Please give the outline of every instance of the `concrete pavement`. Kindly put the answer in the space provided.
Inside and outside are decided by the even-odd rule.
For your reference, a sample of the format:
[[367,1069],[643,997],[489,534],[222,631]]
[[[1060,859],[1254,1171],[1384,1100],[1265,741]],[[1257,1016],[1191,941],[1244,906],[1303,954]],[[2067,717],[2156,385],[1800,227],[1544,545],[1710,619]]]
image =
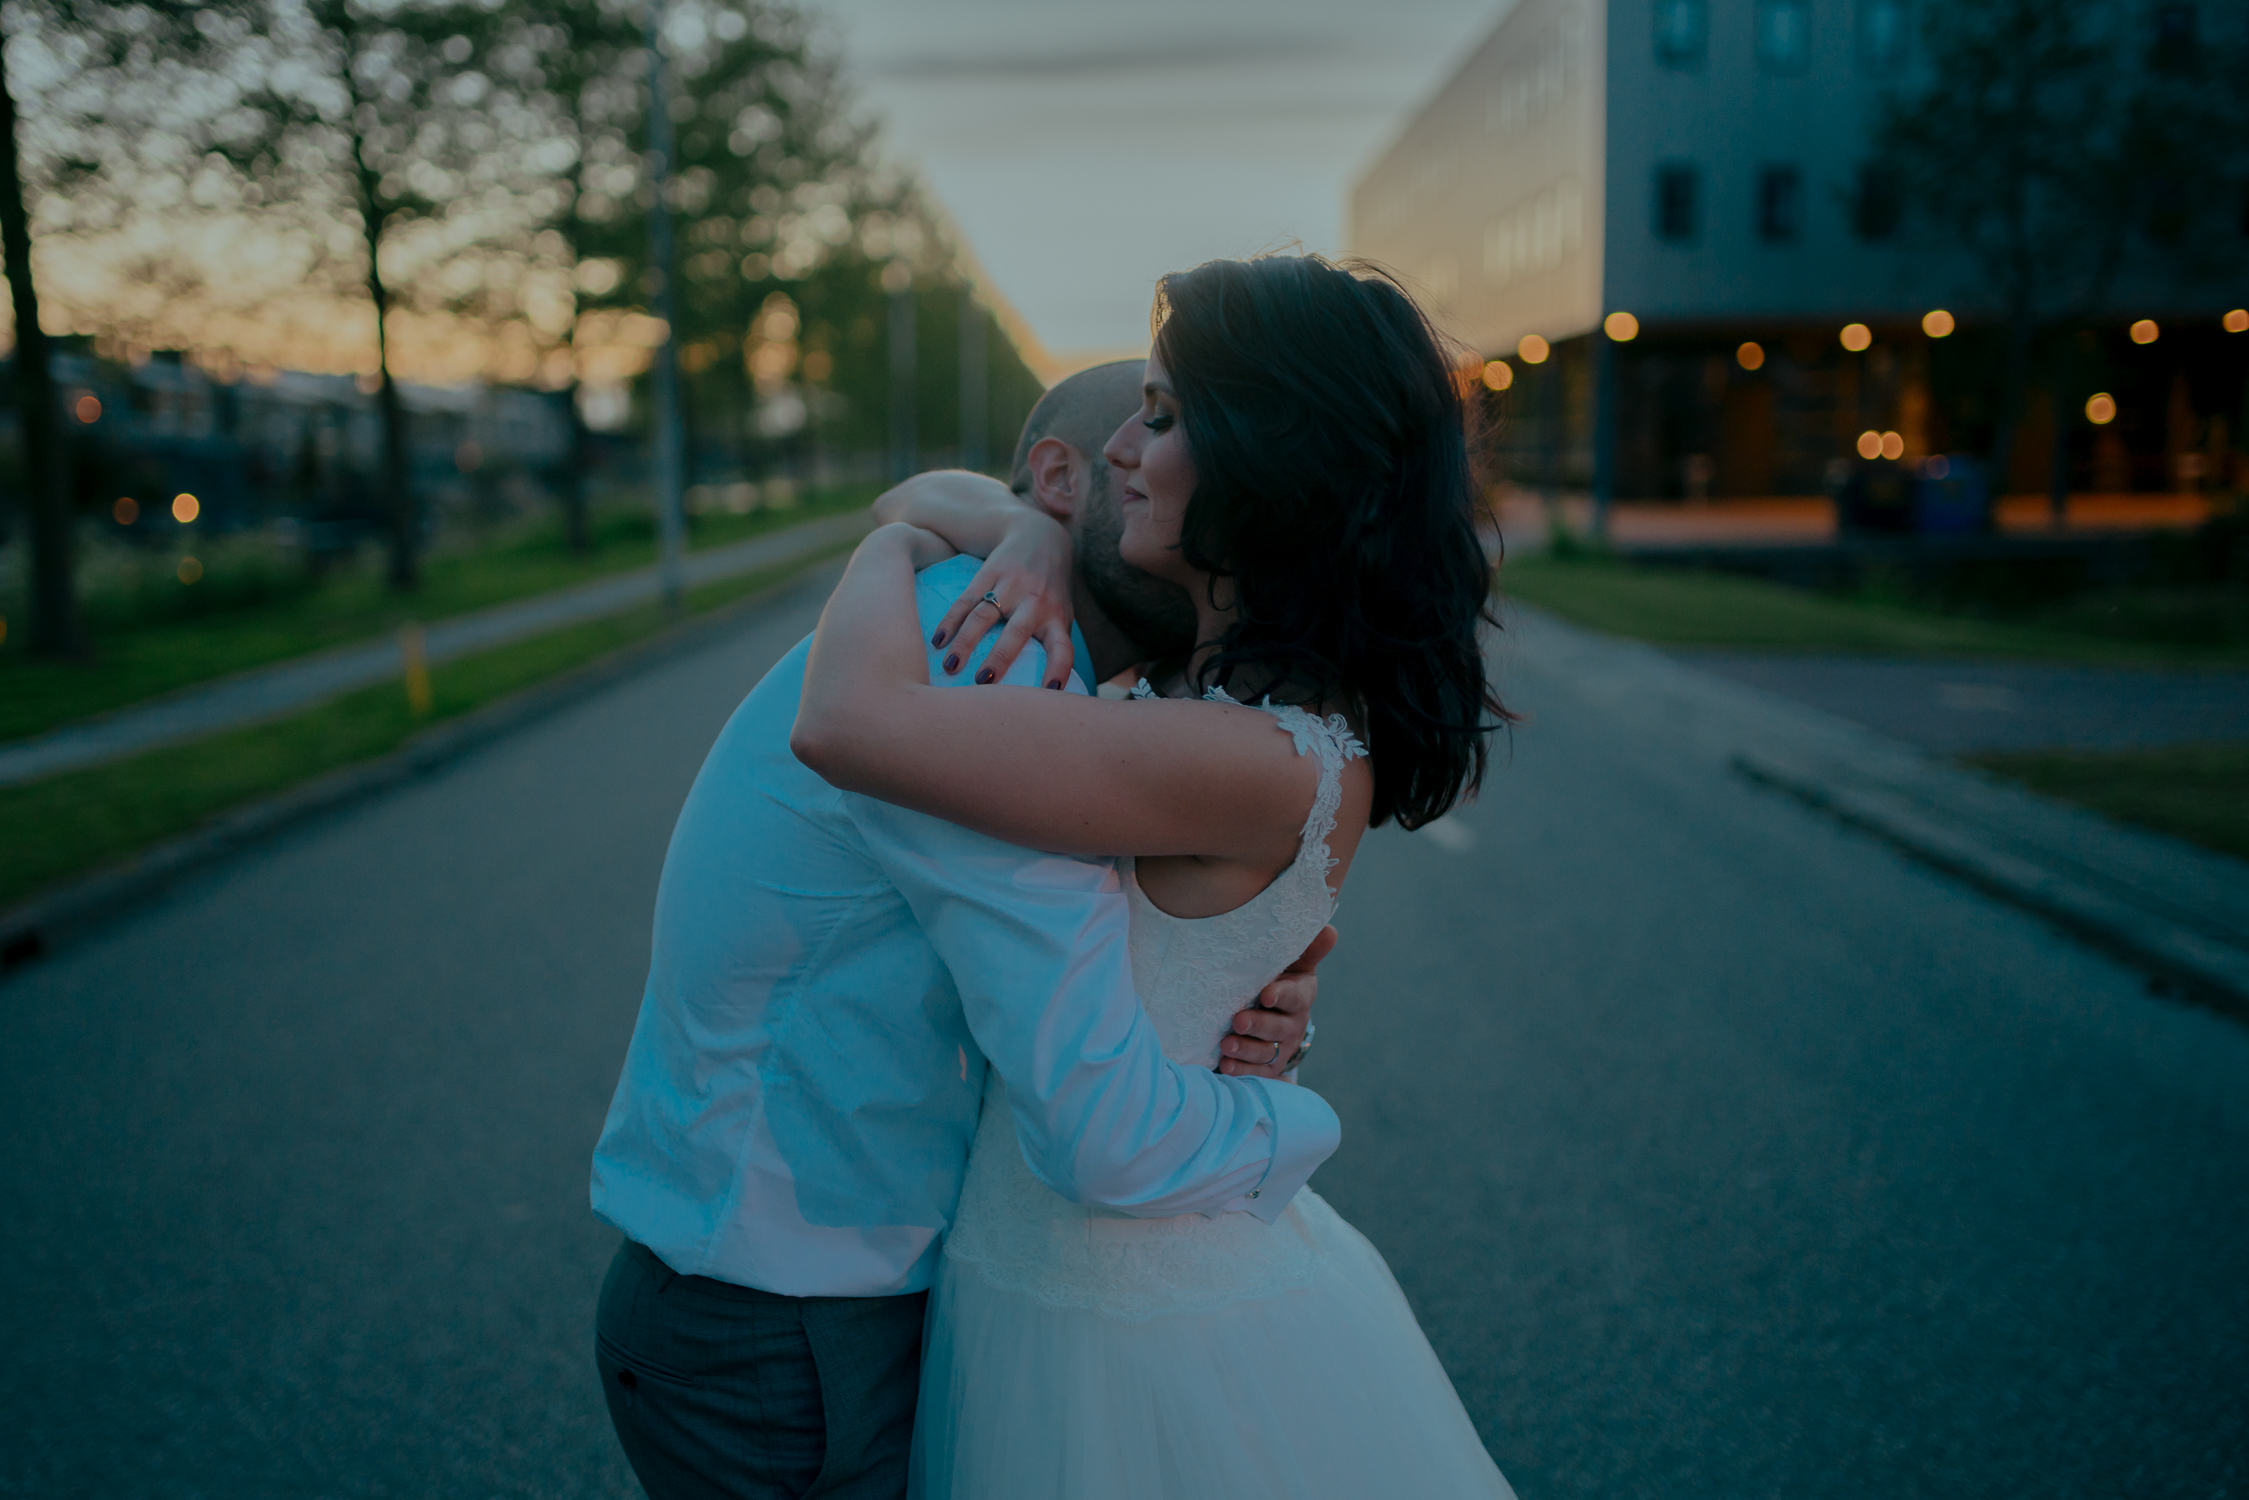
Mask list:
[[[2141,975],[1734,774],[1721,744],[1527,629],[1507,653],[1506,691],[1531,714],[1481,802],[1430,834],[1374,833],[1353,869],[1307,1077],[1343,1112],[1346,1146],[1315,1184],[1389,1256],[1493,1451],[1523,1496],[2234,1496],[2249,1488],[2248,1028],[2149,994]],[[0,983],[0,1184],[18,1227],[2,1239],[0,1495],[632,1495],[589,1372],[592,1296],[614,1239],[585,1210],[586,1162],[638,1002],[655,881],[672,817],[717,726],[768,663],[811,624],[810,587],[730,640],[667,664],[390,796],[295,830],[98,937]]]

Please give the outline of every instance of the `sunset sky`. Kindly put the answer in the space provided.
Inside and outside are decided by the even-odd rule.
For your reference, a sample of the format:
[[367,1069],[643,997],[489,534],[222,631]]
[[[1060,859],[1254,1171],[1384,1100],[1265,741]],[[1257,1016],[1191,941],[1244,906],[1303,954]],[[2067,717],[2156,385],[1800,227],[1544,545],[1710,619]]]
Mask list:
[[1063,367],[1145,348],[1151,287],[1163,271],[1298,240],[1308,249],[1341,250],[1343,196],[1354,173],[1510,7],[1510,0],[1201,0],[817,0],[835,18],[864,102],[886,121],[889,149],[918,166],[992,281]]

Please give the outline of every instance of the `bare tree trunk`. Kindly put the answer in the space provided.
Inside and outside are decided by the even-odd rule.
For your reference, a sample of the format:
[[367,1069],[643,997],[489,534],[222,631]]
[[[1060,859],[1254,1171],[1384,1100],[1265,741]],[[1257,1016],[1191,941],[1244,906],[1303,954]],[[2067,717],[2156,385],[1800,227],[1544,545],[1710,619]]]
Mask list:
[[34,654],[53,657],[84,655],[86,647],[76,609],[73,574],[72,513],[64,480],[64,457],[46,339],[41,327],[31,265],[31,241],[18,152],[15,105],[0,65],[0,246],[11,291],[16,333],[14,366],[29,527],[30,596],[29,647]]
[[390,363],[387,335],[388,293],[380,272],[378,254],[386,217],[377,200],[377,177],[366,165],[363,143],[355,130],[352,141],[367,257],[367,284],[375,314],[379,368],[378,413],[381,433],[379,480],[386,512],[388,549],[386,583],[395,592],[409,592],[418,586],[418,543],[415,507],[407,449],[405,415]]

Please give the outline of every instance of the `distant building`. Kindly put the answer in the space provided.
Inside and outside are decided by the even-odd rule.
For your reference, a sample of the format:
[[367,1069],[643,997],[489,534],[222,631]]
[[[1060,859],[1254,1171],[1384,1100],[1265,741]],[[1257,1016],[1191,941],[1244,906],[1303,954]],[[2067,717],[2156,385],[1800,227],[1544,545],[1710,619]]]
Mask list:
[[[1352,251],[1402,271],[1482,356],[1503,360],[1502,463],[1518,481],[1651,499],[1820,493],[1866,441],[1894,457],[1979,449],[1990,430],[1964,375],[1975,336],[1938,348],[1921,320],[1942,308],[1971,336],[1980,329],[1974,279],[1901,242],[1895,196],[1865,162],[1881,98],[1923,63],[1910,0],[1521,0],[1354,186],[1347,213]],[[2218,315],[2242,301],[2164,305],[2164,288],[2124,286],[2114,330],[2097,331],[2117,384],[2118,418],[2096,429],[2068,402],[2061,448],[2079,490],[2163,490],[2228,480],[2243,422],[2240,367],[2249,357],[2249,337],[2228,337]],[[2004,488],[2043,490],[2055,443],[2053,403],[2035,392]],[[2147,349],[2124,337],[2129,317],[2186,318]],[[2133,8],[2127,24],[2178,24],[2171,5]],[[1628,341],[1608,341],[1599,331],[1610,314]]]

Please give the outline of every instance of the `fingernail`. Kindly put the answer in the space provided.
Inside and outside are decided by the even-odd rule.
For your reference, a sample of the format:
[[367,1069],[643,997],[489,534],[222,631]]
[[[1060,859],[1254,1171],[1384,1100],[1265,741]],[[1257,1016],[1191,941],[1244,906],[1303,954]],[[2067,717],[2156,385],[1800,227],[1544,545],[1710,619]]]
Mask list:
[[980,670],[976,676],[975,681],[980,685],[990,684],[994,679],[994,672],[988,667]]
[[932,647],[941,647],[945,641],[947,633],[944,629],[939,629],[932,635],[931,642]]
[[1049,690],[1061,690],[1065,684],[1060,680],[1051,680],[1046,685]]
[[948,673],[956,672],[961,664],[957,654],[947,655],[943,662],[943,669]]

